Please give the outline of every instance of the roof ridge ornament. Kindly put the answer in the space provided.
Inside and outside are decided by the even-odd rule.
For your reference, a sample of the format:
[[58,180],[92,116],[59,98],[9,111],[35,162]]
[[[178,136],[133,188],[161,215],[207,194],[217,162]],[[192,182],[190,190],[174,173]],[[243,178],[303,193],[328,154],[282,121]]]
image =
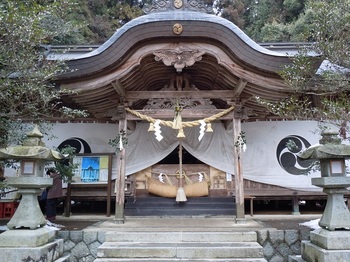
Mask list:
[[182,72],[183,68],[192,66],[196,62],[201,60],[203,55],[205,54],[205,51],[192,49],[186,49],[181,46],[177,46],[176,48],[170,49],[163,49],[152,52],[155,57],[155,61],[161,61],[167,66],[174,66],[174,67],[178,73]]
[[153,0],[151,5],[147,5],[143,10],[145,14],[151,13],[154,12],[159,12],[175,10],[186,10],[202,12],[209,13],[213,13],[211,5],[208,5],[203,2],[203,0]]

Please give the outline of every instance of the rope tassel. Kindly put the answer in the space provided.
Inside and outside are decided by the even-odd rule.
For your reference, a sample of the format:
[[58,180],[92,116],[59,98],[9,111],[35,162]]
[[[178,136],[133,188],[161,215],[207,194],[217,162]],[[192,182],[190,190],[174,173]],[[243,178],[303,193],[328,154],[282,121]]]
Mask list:
[[185,134],[184,133],[183,128],[180,128],[178,132],[177,138],[182,139],[180,138],[185,138]]
[[150,121],[150,125],[148,131],[149,132],[155,132],[154,124],[151,122]]
[[175,108],[175,116],[173,122],[172,128],[177,130],[182,128],[182,122],[181,111],[181,107],[177,106]]
[[179,186],[177,192],[176,198],[176,202],[186,202],[187,200],[187,199],[183,186],[183,174],[182,157],[182,144],[180,140],[179,145]]

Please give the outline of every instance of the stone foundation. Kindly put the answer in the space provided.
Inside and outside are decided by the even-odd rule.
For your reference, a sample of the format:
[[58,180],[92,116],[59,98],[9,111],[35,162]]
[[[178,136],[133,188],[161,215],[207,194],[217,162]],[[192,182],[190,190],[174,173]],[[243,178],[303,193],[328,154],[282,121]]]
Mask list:
[[[301,255],[301,241],[310,239],[310,228],[304,227],[299,230],[278,230],[274,229],[258,230],[256,231],[258,236],[258,243],[262,246],[265,259],[270,262],[287,262],[289,255]],[[64,255],[70,255],[68,262],[93,262],[97,256],[97,248],[105,241],[106,231],[100,230],[84,230],[80,231],[58,231],[58,237],[64,240]]]

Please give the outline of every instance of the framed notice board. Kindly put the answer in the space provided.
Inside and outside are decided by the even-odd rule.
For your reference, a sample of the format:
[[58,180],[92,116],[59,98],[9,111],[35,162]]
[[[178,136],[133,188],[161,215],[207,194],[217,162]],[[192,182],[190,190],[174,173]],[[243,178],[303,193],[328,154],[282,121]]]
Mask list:
[[111,213],[112,185],[112,165],[113,153],[100,154],[77,154],[73,159],[73,163],[77,165],[74,173],[73,182],[69,183],[67,189],[67,198],[65,212],[65,216],[69,217],[71,209],[71,199],[76,199],[89,201],[94,200],[107,200],[107,208],[106,212],[109,217]]
[[110,166],[110,155],[94,154],[86,154],[82,155],[78,154],[73,160],[73,163],[77,165],[73,179],[76,182],[108,182],[108,178],[110,171],[111,173]]

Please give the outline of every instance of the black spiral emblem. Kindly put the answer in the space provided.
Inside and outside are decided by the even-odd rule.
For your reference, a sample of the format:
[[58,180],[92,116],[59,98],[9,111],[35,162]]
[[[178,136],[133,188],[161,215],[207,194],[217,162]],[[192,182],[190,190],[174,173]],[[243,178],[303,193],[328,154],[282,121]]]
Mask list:
[[[312,160],[303,160],[297,157],[298,152],[299,153],[306,148],[310,147],[310,143],[307,140],[300,136],[295,135],[291,135],[282,139],[279,143],[277,147],[276,153],[277,159],[281,167],[289,173],[295,175],[300,175],[303,173],[307,172],[310,168],[313,162]],[[295,144],[295,147],[291,148],[287,148],[287,143],[292,140]]]
[[92,153],[91,149],[89,145],[86,141],[82,139],[77,137],[73,137],[62,142],[58,147],[59,151],[60,150],[69,145],[70,146],[75,148],[75,154],[84,153]]

